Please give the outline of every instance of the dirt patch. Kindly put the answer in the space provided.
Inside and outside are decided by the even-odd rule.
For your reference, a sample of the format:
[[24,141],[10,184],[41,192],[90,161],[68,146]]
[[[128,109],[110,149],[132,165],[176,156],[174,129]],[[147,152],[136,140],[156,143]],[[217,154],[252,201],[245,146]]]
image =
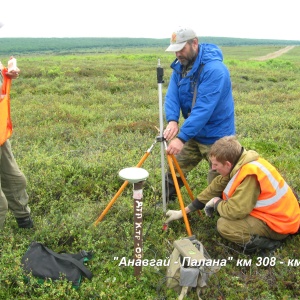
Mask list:
[[276,58],[289,51],[295,47],[296,46],[288,46],[286,47],[281,49],[275,52],[267,54],[267,55],[255,58],[253,58],[254,60],[263,61],[270,59]]

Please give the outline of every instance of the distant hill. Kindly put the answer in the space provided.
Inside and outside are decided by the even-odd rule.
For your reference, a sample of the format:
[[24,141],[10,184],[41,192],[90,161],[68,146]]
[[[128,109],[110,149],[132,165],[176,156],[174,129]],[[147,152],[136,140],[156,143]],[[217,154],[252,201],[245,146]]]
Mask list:
[[[169,46],[169,39],[134,38],[0,38],[0,55],[11,55],[37,53],[48,53],[97,52],[105,52],[113,49],[138,48],[163,48]],[[200,43],[213,43],[220,46],[265,45],[281,45],[285,46],[294,45],[300,45],[300,41],[284,40],[243,39],[241,38],[214,37],[200,37]]]

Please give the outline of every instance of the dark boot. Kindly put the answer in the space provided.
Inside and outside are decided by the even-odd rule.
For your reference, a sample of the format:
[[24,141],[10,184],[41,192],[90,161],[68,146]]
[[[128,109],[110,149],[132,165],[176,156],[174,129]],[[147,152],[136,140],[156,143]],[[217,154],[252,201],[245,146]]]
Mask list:
[[281,241],[269,239],[270,238],[263,237],[256,235],[255,234],[245,246],[244,248],[245,252],[250,253],[256,252],[258,250],[265,250],[274,251],[281,246]]
[[17,223],[19,228],[23,228],[28,229],[33,228],[33,222],[30,216],[22,218],[16,218]]
[[[170,202],[175,200],[177,196],[175,185],[171,174],[169,172],[165,177],[165,181],[166,199],[166,203]],[[179,177],[177,177],[179,188],[181,188],[184,184],[181,178]]]

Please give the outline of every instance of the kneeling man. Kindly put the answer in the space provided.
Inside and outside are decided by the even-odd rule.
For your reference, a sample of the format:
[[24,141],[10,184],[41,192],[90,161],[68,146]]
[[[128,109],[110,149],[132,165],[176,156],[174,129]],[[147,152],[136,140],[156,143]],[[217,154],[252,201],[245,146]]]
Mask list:
[[[275,167],[264,159],[260,157],[258,153],[252,150],[245,150],[238,141],[235,136],[228,136],[222,138],[215,142],[211,148],[209,156],[213,169],[217,171],[220,175],[214,179],[210,185],[189,205],[185,208],[186,214],[204,207],[205,215],[211,217],[216,210],[220,216],[217,222],[217,229],[221,236],[228,240],[238,244],[244,248],[245,252],[251,253],[261,249],[275,250],[280,244],[280,241],[290,235],[298,232],[300,224],[300,207],[296,195],[278,172]],[[182,218],[182,211],[170,210],[166,214],[168,217],[167,222]]]

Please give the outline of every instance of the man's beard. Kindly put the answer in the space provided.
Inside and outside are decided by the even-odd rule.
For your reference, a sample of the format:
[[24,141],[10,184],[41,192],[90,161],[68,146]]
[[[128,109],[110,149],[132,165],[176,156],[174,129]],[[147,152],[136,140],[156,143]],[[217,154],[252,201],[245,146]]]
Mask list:
[[178,59],[182,65],[186,67],[191,65],[193,64],[195,60],[197,55],[196,51],[191,47],[191,50],[189,54],[185,56],[179,56]]

